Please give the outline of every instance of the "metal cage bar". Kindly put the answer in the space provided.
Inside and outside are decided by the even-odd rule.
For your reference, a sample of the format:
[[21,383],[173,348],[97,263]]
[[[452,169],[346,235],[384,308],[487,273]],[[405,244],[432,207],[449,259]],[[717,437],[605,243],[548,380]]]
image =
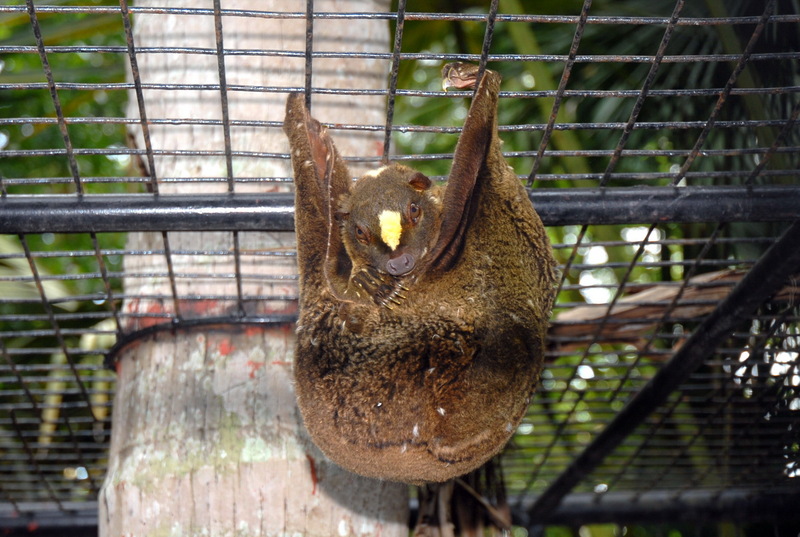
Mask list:
[[[25,76],[7,77],[0,65],[0,94],[41,93],[51,108],[28,115],[16,110],[0,118],[0,159],[31,164],[12,176],[0,170],[0,291],[15,290],[0,299],[0,528],[91,528],[97,521],[92,498],[102,477],[114,377],[103,360],[142,335],[217,324],[292,323],[295,316],[259,314],[259,303],[296,300],[293,275],[256,270],[256,266],[290,261],[295,252],[260,249],[260,233],[293,230],[292,194],[247,194],[254,186],[285,187],[292,177],[241,175],[236,161],[286,163],[287,153],[239,149],[232,137],[237,129],[278,130],[281,121],[235,116],[234,99],[276,98],[289,92],[386,98],[388,114],[375,124],[327,123],[331,135],[376,133],[384,139],[382,150],[347,162],[380,165],[389,160],[439,166],[431,177],[439,181],[451,154],[445,144],[390,157],[390,146],[408,139],[456,139],[460,122],[426,125],[404,119],[403,103],[436,102],[449,107],[470,92],[442,93],[424,82],[402,83],[406,65],[430,67],[433,62],[469,61],[514,74],[536,61],[553,77],[551,87],[506,76],[499,106],[506,158],[527,171],[519,180],[539,183],[528,194],[550,231],[563,276],[539,391],[503,463],[516,522],[533,533],[550,524],[735,521],[741,523],[798,521],[800,374],[800,317],[796,279],[799,206],[797,120],[800,110],[797,47],[763,47],[765,40],[796,31],[800,16],[782,1],[768,0],[739,15],[704,16],[699,5],[677,0],[651,17],[601,13],[587,0],[576,14],[497,14],[497,0],[469,13],[423,13],[401,0],[396,12],[332,13],[315,11],[312,0],[290,12],[224,9],[218,0],[202,8],[115,6],[41,5],[28,1],[0,8],[0,16],[28,19],[30,41],[0,42],[0,54],[41,63]],[[377,19],[395,25],[391,49],[375,52],[313,50],[315,22]],[[206,17],[215,35],[203,46],[136,44],[131,21],[139,15]],[[305,44],[293,50],[230,48],[237,18],[306,22]],[[312,76],[322,61],[337,58],[373,60],[387,64],[387,85],[381,89],[313,87]],[[220,98],[215,118],[165,117],[145,108],[145,97],[150,91],[199,92]],[[207,80],[150,80],[137,64],[149,55],[177,54],[212,64],[218,75]],[[234,78],[236,59],[295,58],[305,75],[296,88]],[[48,21],[91,16],[117,19],[119,38],[101,43],[47,39]],[[413,48],[411,26],[434,23],[478,27],[483,34],[462,50]],[[63,76],[58,63],[77,57],[114,58],[131,72],[124,82]],[[224,137],[216,150],[159,147],[155,129],[218,129]],[[157,176],[155,164],[161,157],[215,157],[226,166],[206,177]],[[496,37],[509,26],[562,30],[560,44],[516,50]],[[121,110],[95,117],[69,107],[94,92],[130,98],[128,118]],[[695,31],[734,32],[736,45],[691,53],[677,46]],[[609,51],[593,42],[598,33],[650,31],[646,48]],[[142,135],[139,148],[78,142],[81,131],[126,130]],[[202,231],[230,232],[230,244],[188,248],[173,234]],[[625,114],[561,119],[560,113],[602,99]],[[54,133],[49,146],[4,145],[6,130]],[[588,68],[635,74],[627,85],[583,84]],[[108,158],[138,162],[144,172],[98,172],[83,164]],[[668,75],[696,65],[718,70],[712,84],[691,83]],[[120,232],[156,232],[154,247],[126,245],[115,236]],[[126,281],[148,278],[167,283],[151,295],[137,296]],[[683,102],[695,107],[692,114],[658,115],[647,108]],[[205,301],[230,305],[220,317],[202,318],[193,307]],[[748,82],[748,71],[771,70],[793,74],[761,84]],[[163,311],[136,311],[124,306],[138,298],[172,305]],[[179,183],[214,188],[220,194],[167,194]],[[748,99],[775,105],[762,113],[730,113]],[[159,262],[135,271],[120,261],[145,256]],[[220,273],[205,274],[193,260],[224,265]],[[605,143],[562,146],[560,135]],[[503,114],[521,103],[542,115]],[[584,167],[552,166],[560,159],[582,160]],[[181,293],[186,281],[199,281],[197,294]],[[50,173],[41,162],[59,162],[61,171]],[[85,343],[102,338],[116,341],[105,346]]]
[[[10,196],[0,200],[0,233],[61,233],[138,231],[293,231],[293,196],[289,194],[235,194],[221,195],[109,195],[85,196],[80,199],[58,196]],[[605,224],[636,224],[647,222],[783,222],[797,218],[800,202],[800,187],[687,187],[665,188],[660,187],[587,189],[536,189],[530,192],[530,198],[546,225]]]

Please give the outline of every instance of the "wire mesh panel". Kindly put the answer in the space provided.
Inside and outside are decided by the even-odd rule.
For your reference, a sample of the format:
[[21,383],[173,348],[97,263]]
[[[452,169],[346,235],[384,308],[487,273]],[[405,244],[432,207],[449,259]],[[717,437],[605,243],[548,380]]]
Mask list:
[[[553,361],[544,374],[543,390],[516,438],[521,449],[508,453],[506,470],[520,480],[513,484],[527,493],[541,487],[558,496],[558,487],[552,487],[577,460],[607,447],[597,432],[616,437],[606,457],[581,466],[580,480],[574,489],[577,512],[560,519],[574,523],[584,517],[613,521],[618,516],[648,520],[654,512],[671,513],[677,518],[710,516],[720,509],[741,509],[728,515],[741,518],[780,517],[780,513],[796,494],[797,442],[797,310],[792,298],[798,292],[795,283],[790,281],[757,311],[737,323],[731,337],[721,338],[713,352],[692,353],[714,329],[708,320],[722,308],[726,315],[733,314],[724,300],[735,286],[748,289],[742,282],[744,271],[724,268],[685,280],[678,286],[649,283],[614,304],[578,305],[557,317],[566,321],[550,330]],[[765,508],[747,504],[757,489],[772,505]],[[533,516],[541,515],[534,502],[521,501]],[[658,396],[660,388],[671,385],[668,395]],[[640,507],[638,515],[628,508],[632,503]]]
[[[800,111],[800,15],[789,1],[715,2],[515,2],[467,2],[459,13],[448,3],[354,3],[350,12],[333,12],[293,3],[271,10],[213,1],[163,7],[145,2],[28,2],[0,4],[0,500],[0,526],[88,524],[105,471],[115,375],[104,360],[109,350],[154,330],[177,330],[192,324],[291,322],[297,299],[288,147],[280,128],[287,93],[309,89],[317,110],[329,105],[338,112],[322,119],[334,137],[355,136],[343,155],[353,168],[375,167],[388,157],[411,164],[435,179],[445,179],[467,107],[467,92],[441,92],[440,65],[453,59],[483,63],[504,75],[499,114],[504,149],[546,225],[563,275],[549,336],[547,363],[537,395],[503,460],[504,476],[521,525],[697,519],[798,520],[789,506],[800,500],[800,384],[796,225],[800,210],[798,115]],[[297,33],[255,46],[262,25],[275,20],[297,22]],[[357,24],[376,20],[395,43],[387,50],[377,36],[355,40]],[[180,73],[152,67],[166,54],[185,67]],[[378,119],[357,122],[352,109],[367,109]],[[331,66],[340,59],[353,62],[341,73]],[[369,75],[366,66],[377,62],[381,76]]]

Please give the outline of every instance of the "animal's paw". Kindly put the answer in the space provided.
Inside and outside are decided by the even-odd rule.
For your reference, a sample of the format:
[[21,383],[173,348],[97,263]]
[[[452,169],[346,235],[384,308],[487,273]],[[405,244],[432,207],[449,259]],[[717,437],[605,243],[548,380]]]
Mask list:
[[445,64],[442,70],[442,88],[446,91],[452,88],[459,90],[473,89],[476,86],[479,69],[478,65],[459,62]]
[[396,305],[400,305],[406,297],[404,293],[408,290],[398,279],[388,274],[380,272],[371,267],[365,267],[351,277],[351,281],[359,288],[368,294],[377,305],[391,309]]

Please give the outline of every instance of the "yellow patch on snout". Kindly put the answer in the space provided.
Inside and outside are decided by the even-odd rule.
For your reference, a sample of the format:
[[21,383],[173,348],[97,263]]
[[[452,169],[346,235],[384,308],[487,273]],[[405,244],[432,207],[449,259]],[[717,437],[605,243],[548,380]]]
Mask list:
[[383,242],[393,250],[396,249],[399,244],[402,232],[401,215],[398,211],[385,210],[380,213],[379,217],[380,235]]

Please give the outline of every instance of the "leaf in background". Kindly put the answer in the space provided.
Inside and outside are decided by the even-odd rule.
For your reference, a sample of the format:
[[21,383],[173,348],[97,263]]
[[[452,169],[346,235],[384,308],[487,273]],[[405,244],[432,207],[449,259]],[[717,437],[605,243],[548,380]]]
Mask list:
[[[40,300],[40,294],[32,277],[30,267],[17,240],[9,236],[0,235],[0,295],[6,300]],[[37,264],[37,271],[43,280],[42,284],[46,296],[50,302],[62,309],[69,311],[75,311],[78,306],[77,302],[59,300],[69,297],[70,293],[67,288],[62,282],[46,279],[50,274]]]

